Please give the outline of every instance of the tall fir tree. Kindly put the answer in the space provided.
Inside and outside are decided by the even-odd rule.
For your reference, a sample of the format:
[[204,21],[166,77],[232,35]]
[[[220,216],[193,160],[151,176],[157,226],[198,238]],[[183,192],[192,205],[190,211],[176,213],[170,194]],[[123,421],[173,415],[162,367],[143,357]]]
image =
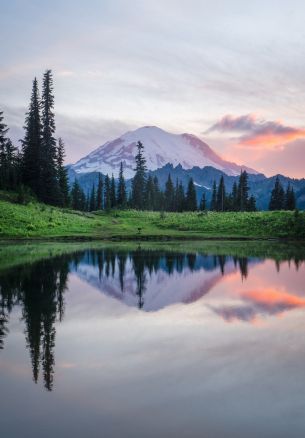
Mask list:
[[132,204],[133,208],[138,209],[143,209],[145,201],[144,196],[145,195],[144,190],[145,190],[146,174],[147,167],[146,166],[146,160],[143,153],[144,149],[143,144],[139,141],[137,144],[137,154],[135,158],[136,164],[134,177],[132,181]]
[[77,180],[75,179],[74,183],[73,183],[70,196],[72,209],[76,210],[83,211],[86,209],[86,197]]
[[212,191],[212,195],[210,205],[210,210],[212,211],[216,211],[217,209],[217,187],[215,179],[213,182]]
[[155,210],[156,208],[156,199],[155,186],[154,181],[151,175],[149,175],[146,181],[145,188],[144,197],[144,201],[145,209],[150,210]]
[[189,211],[196,211],[197,209],[197,203],[196,190],[194,184],[194,182],[192,178],[190,178],[187,189],[186,196],[186,210]]
[[123,163],[121,161],[120,165],[119,178],[117,189],[117,205],[121,208],[125,208],[127,204],[127,198],[126,185],[124,175],[123,167]]
[[84,193],[85,198],[84,205],[84,211],[88,211],[89,213],[90,209],[90,192],[88,189],[87,194]]
[[165,205],[165,210],[168,211],[174,211],[175,207],[175,195],[174,186],[171,177],[170,173],[169,175],[165,185],[164,199]]
[[238,199],[238,187],[236,181],[234,181],[232,189],[231,204],[231,208],[233,211],[237,211],[239,210]]
[[116,205],[116,189],[115,180],[113,174],[112,175],[110,185],[110,198],[111,208],[114,208]]
[[42,96],[41,104],[42,110],[42,127],[41,166],[40,183],[41,191],[40,196],[42,201],[48,204],[56,205],[60,205],[60,193],[57,175],[57,168],[56,164],[57,152],[55,134],[54,100],[53,89],[53,79],[51,70],[46,70],[43,77]]
[[200,202],[199,208],[201,211],[205,211],[206,209],[206,193],[204,192],[203,191],[202,196]]
[[6,147],[8,139],[7,139],[6,135],[8,131],[7,125],[3,122],[4,119],[2,110],[1,112],[0,110],[0,188],[3,188],[2,189],[6,187],[6,165],[7,161],[6,156]]
[[104,208],[107,212],[108,211],[111,209],[111,194],[110,179],[108,175],[108,173],[105,178],[104,185]]
[[216,205],[216,210],[219,211],[225,211],[226,205],[226,192],[224,180],[223,174],[220,179],[220,180],[217,192]]
[[285,210],[295,210],[296,206],[296,201],[295,197],[294,190],[290,183],[289,182],[285,193],[284,206]]
[[248,198],[249,194],[248,179],[248,175],[246,171],[242,171],[239,178],[239,181],[237,193],[237,200],[238,210],[241,211],[247,211],[248,207]]
[[103,208],[103,181],[102,176],[99,172],[98,181],[96,199],[96,209],[98,210],[102,210]]
[[11,141],[6,135],[8,131],[7,126],[3,122],[3,112],[0,112],[0,189],[16,189],[20,181],[19,172],[20,174],[19,158],[17,148],[15,148]]
[[254,196],[255,195],[251,195],[248,202],[248,211],[252,211],[252,212],[257,210],[256,205],[256,200]]
[[[22,180],[23,184],[29,187],[32,191],[40,200],[42,199],[41,194],[42,189],[41,182],[42,182],[41,175],[42,149],[42,135],[41,112],[40,100],[37,79],[35,78],[33,82],[31,98],[29,108],[26,115],[24,128],[25,132],[24,138],[22,141],[22,161],[21,165],[22,175]],[[55,160],[54,162],[54,170],[55,168]]]
[[153,209],[156,210],[162,210],[163,208],[163,194],[160,188],[159,183],[157,176],[154,176],[153,180],[154,190],[154,205]]
[[280,181],[279,176],[277,176],[275,180],[275,182],[273,190],[272,189],[269,205],[269,210],[280,210],[284,209],[285,205],[285,195],[283,187]]
[[62,138],[58,138],[57,155],[57,167],[58,179],[60,194],[60,205],[65,206],[69,205],[69,193],[68,178],[67,171],[64,165],[65,151],[65,146],[63,141]]
[[180,182],[177,181],[175,193],[176,201],[176,211],[179,212],[183,212],[185,208],[185,202],[186,204],[184,188],[181,180]]
[[93,184],[90,195],[89,207],[89,211],[95,211],[96,209],[96,198],[95,185]]

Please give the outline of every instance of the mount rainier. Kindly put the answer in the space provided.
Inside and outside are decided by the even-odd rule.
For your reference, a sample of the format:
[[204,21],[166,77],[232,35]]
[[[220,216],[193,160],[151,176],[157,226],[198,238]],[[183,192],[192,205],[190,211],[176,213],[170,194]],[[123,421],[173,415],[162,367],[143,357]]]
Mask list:
[[202,167],[210,166],[222,171],[228,175],[234,176],[240,174],[241,169],[256,175],[256,171],[245,166],[241,166],[223,159],[212,150],[210,146],[194,135],[185,133],[183,134],[172,134],[154,126],[146,126],[126,133],[119,137],[100,146],[88,155],[81,159],[71,167],[76,174],[82,174],[94,172],[118,176],[121,161],[123,162],[125,178],[133,178],[135,162],[135,156],[137,152],[136,145],[139,140],[144,144],[144,154],[147,161],[147,168],[152,171],[162,167],[167,164],[171,164],[174,166],[180,165],[185,169],[190,169],[196,166]]

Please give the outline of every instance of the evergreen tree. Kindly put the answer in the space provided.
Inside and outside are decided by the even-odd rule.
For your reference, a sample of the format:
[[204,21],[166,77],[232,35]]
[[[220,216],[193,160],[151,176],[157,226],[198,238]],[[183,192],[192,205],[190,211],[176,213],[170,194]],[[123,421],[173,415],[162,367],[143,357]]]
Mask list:
[[126,183],[125,182],[123,171],[123,164],[121,161],[120,167],[119,178],[117,190],[117,203],[120,208],[125,208],[127,203]]
[[19,182],[19,174],[20,170],[18,154],[17,148],[14,147],[10,139],[5,136],[8,131],[6,126],[3,122],[2,112],[0,112],[0,189],[12,189],[16,188]]
[[98,181],[97,191],[96,198],[96,209],[98,210],[102,210],[103,208],[103,180],[101,175],[99,172]]
[[269,210],[282,210],[284,207],[285,199],[285,195],[284,190],[278,176],[277,175],[275,182],[273,190],[272,189],[269,205]]
[[165,206],[165,210],[168,211],[174,211],[175,207],[175,195],[174,186],[172,182],[170,174],[169,173],[165,186],[164,198]]
[[96,196],[94,183],[91,190],[89,206],[89,211],[95,211],[96,209]]
[[111,208],[111,196],[110,179],[107,173],[105,178],[104,185],[104,206],[105,210],[109,211]]
[[116,191],[115,180],[113,174],[112,175],[110,186],[110,200],[111,208],[114,208],[116,205]]
[[254,196],[252,195],[251,195],[248,202],[248,211],[254,211],[258,210],[256,208],[256,200]]
[[87,194],[84,193],[85,198],[84,203],[84,211],[85,211],[89,212],[90,210],[90,192],[88,189]]
[[42,201],[48,204],[57,205],[60,203],[60,193],[57,175],[57,169],[56,162],[57,154],[56,141],[54,136],[55,132],[54,102],[53,89],[53,79],[51,70],[47,70],[44,74],[43,80],[42,99],[41,103],[42,109],[42,129],[41,166],[40,183],[41,191],[40,196]]
[[206,209],[206,195],[204,191],[201,198],[199,209],[202,211],[205,211]]
[[226,197],[226,192],[224,180],[223,174],[220,179],[220,180],[217,193],[216,202],[216,210],[219,211],[225,211]]
[[159,210],[159,211],[163,209],[163,195],[160,189],[159,182],[157,176],[154,176],[153,180],[154,190],[153,189],[154,195],[154,204],[153,209],[155,210]]
[[237,200],[238,210],[241,211],[246,211],[248,208],[248,195],[249,191],[248,182],[248,175],[246,171],[242,171],[240,175],[237,193]]
[[186,200],[185,199],[185,194],[183,185],[181,181],[180,180],[179,184],[177,180],[176,189],[176,211],[180,212],[184,211],[185,207]]
[[6,172],[7,163],[6,152],[6,148],[8,139],[6,138],[6,134],[8,131],[7,124],[6,126],[3,122],[4,117],[3,116],[3,112],[0,111],[0,189],[2,188],[6,188],[6,182],[7,177]]
[[127,204],[128,208],[132,208],[132,191],[129,191],[127,195]]
[[233,211],[237,211],[239,210],[238,199],[238,187],[236,181],[234,181],[232,189],[231,202],[231,207]]
[[21,181],[20,177],[21,163],[21,157],[20,153],[16,147],[12,143],[10,139],[8,139],[6,145],[7,172],[7,187],[11,189],[15,189],[19,186]]
[[4,118],[3,115],[3,111],[0,111],[0,152],[1,154],[4,149],[4,147],[7,140],[6,135],[8,131],[7,125],[3,122]]
[[212,211],[216,211],[217,209],[217,188],[216,181],[214,180],[212,188],[212,196],[210,206],[210,210]]
[[155,210],[156,208],[156,201],[155,186],[154,181],[151,175],[149,175],[146,181],[144,197],[145,201],[144,203],[147,210]]
[[86,197],[77,180],[75,178],[75,180],[72,186],[70,198],[71,198],[71,205],[72,209],[82,211],[84,211],[86,207]]
[[31,189],[33,193],[37,195],[40,200],[41,198],[41,180],[42,140],[42,130],[40,108],[40,103],[37,78],[34,78],[31,97],[29,108],[26,116],[24,129],[25,129],[24,139],[22,141],[22,182]]
[[189,211],[193,211],[197,210],[197,204],[196,191],[193,180],[194,179],[190,178],[187,189],[186,198],[186,210]]
[[136,162],[135,175],[132,181],[132,204],[133,208],[139,209],[143,209],[144,205],[144,197],[145,193],[144,192],[145,188],[146,176],[145,174],[147,169],[146,166],[146,160],[143,154],[144,147],[140,140],[137,144],[138,151],[135,160]]
[[62,139],[60,138],[58,139],[57,156],[57,164],[58,180],[60,192],[60,205],[65,206],[69,205],[69,196],[68,177],[66,168],[64,167],[65,149],[64,143]]
[[292,187],[289,182],[287,188],[285,195],[284,206],[285,210],[295,210],[296,206],[296,201],[293,187]]

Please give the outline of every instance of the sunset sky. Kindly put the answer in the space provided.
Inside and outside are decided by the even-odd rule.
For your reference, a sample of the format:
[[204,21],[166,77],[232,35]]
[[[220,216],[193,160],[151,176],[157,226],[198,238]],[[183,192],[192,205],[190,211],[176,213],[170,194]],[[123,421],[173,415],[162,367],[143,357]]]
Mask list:
[[189,132],[199,136],[224,158],[252,167],[269,175],[280,173],[296,177],[305,177],[305,3],[301,0],[256,0],[252,2],[243,0],[90,0],[86,1],[74,0],[12,0],[1,3],[0,29],[1,49],[0,74],[0,107],[10,128],[10,134],[16,143],[23,135],[24,114],[28,105],[32,80],[36,74],[40,81],[45,68],[52,68],[54,75],[57,135],[64,138],[67,149],[67,162],[74,162],[104,142],[143,125],[155,125],[175,133]]

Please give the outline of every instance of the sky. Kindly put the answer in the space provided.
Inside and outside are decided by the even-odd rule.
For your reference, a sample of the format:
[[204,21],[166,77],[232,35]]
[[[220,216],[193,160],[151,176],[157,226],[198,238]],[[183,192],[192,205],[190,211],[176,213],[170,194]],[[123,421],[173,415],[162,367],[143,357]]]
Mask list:
[[0,28],[1,53],[0,66],[0,108],[10,129],[10,135],[16,144],[23,135],[23,126],[34,76],[40,81],[45,70],[51,67],[54,77],[57,136],[63,137],[67,152],[66,163],[75,162],[106,141],[114,139],[129,130],[148,125],[155,125],[174,133],[188,132],[199,136],[224,158],[251,167],[268,175],[279,173],[299,178],[305,176],[305,4],[302,0],[257,0],[253,2],[242,0],[89,0],[85,1],[75,0],[12,0],[1,3]]

